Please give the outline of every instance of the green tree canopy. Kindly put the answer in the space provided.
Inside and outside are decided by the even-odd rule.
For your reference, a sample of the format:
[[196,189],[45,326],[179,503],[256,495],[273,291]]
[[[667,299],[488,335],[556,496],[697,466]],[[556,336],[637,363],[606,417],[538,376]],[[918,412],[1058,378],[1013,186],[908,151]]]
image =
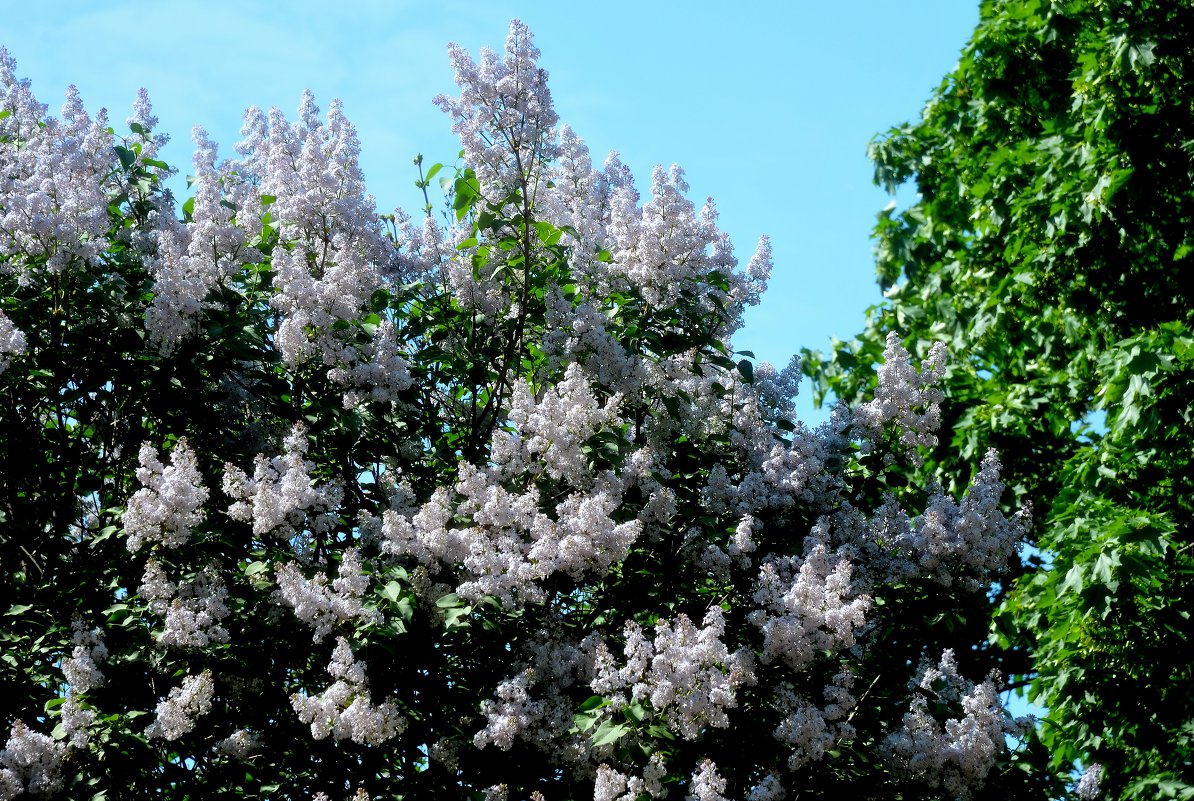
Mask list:
[[1191,541],[1194,368],[1190,271],[1194,246],[1194,6],[1184,0],[989,0],[957,66],[934,93],[919,121],[895,128],[870,147],[878,182],[892,190],[912,180],[920,196],[909,208],[884,210],[875,231],[878,275],[886,300],[870,311],[865,332],[805,361],[820,397],[858,398],[867,388],[866,373],[856,366],[876,362],[889,332],[900,331],[910,351],[922,353],[941,341],[957,356],[946,374],[942,442],[925,461],[923,473],[949,483],[959,463],[993,446],[1002,454],[1014,492],[1035,501],[1040,558],[1029,558],[1026,575],[1007,587],[993,637],[1010,651],[1005,663],[1031,681],[1029,696],[1050,710],[1039,731],[1059,769],[1077,760],[1102,763],[1112,792],[1133,798],[1194,797],[1194,695],[1191,691]]

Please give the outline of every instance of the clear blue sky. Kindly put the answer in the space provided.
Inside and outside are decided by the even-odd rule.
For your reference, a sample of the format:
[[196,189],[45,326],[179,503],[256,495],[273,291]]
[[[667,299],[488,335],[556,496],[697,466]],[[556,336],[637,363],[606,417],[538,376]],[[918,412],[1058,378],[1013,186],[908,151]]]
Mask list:
[[[781,367],[800,346],[825,348],[831,336],[848,337],[861,328],[864,310],[881,299],[873,280],[870,228],[888,198],[872,183],[865,148],[872,135],[917,116],[931,91],[954,64],[978,17],[978,0],[773,0],[766,2],[627,0],[526,2],[471,0],[440,2],[289,0],[283,3],[213,0],[203,3],[135,0],[27,2],[0,0],[0,44],[7,46],[39,98],[57,112],[67,84],[75,83],[90,111],[104,105],[121,126],[139,87],[147,87],[162,129],[175,138],[163,156],[185,174],[190,165],[190,127],[201,123],[231,157],[244,108],[278,106],[292,116],[303,88],[312,88],[322,109],[337,96],[360,133],[363,169],[381,210],[419,208],[411,160],[416,153],[451,162],[457,150],[446,117],[430,103],[433,95],[454,92],[445,44],[454,40],[475,53],[484,44],[500,50],[510,18],[522,18],[534,32],[560,116],[586,140],[598,161],[614,148],[642,180],[656,164],[684,166],[697,204],[712,195],[744,264],[763,232],[773,239],[776,271],[762,306],[752,311],[735,344]],[[818,420],[804,391],[801,416]]]

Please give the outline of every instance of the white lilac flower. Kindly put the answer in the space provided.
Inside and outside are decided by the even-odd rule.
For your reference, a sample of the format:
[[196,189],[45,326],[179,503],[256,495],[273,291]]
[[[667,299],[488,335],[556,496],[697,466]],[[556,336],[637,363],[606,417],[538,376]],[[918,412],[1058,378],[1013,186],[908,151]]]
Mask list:
[[[12,798],[24,792],[34,795],[49,795],[62,789],[62,763],[68,749],[66,744],[57,742],[52,738],[29,729],[24,723],[19,720],[12,725],[8,739],[0,751],[0,799]],[[4,54],[0,50],[0,61]]]
[[235,731],[227,737],[219,741],[215,747],[217,752],[230,758],[242,761],[246,759],[259,748],[260,744],[257,737],[251,732],[243,728]]
[[90,739],[89,728],[96,718],[96,712],[91,709],[85,709],[80,703],[73,689],[68,691],[63,704],[60,708],[61,722],[70,747],[79,749],[86,748]]
[[483,702],[481,710],[486,719],[486,726],[473,737],[474,745],[480,749],[492,744],[502,750],[508,750],[512,747],[515,737],[530,727],[541,722],[545,711],[545,703],[529,698],[528,686],[534,679],[534,671],[527,670],[512,679],[508,679],[499,683],[494,698]]
[[309,474],[316,466],[304,458],[308,447],[305,427],[297,424],[285,439],[283,455],[270,458],[261,453],[256,458],[253,478],[234,465],[225,464],[223,491],[235,501],[227,510],[232,519],[253,523],[253,533],[260,536],[269,534],[286,540],[306,530],[318,533],[328,531],[336,523],[335,512],[342,498],[342,488],[334,482],[316,486]]
[[[472,602],[488,595],[510,605],[518,599],[534,601],[543,597],[542,581],[555,573],[564,573],[576,577],[586,573],[601,573],[623,560],[643,527],[638,520],[618,523],[611,518],[621,501],[621,487],[611,476],[600,476],[590,491],[569,493],[555,507],[554,519],[540,510],[540,497],[535,485],[518,493],[503,486],[504,467],[480,469],[462,462],[455,491],[462,500],[452,503],[452,494],[441,488],[412,516],[387,511],[382,519],[383,551],[389,555],[414,557],[425,563],[462,564],[466,571],[455,591]],[[468,518],[472,526],[453,525],[456,517]],[[571,480],[585,483],[582,476],[569,476]]]
[[170,138],[169,134],[161,133],[152,133],[157,126],[159,121],[154,114],[147,90],[143,87],[138,90],[137,98],[132,105],[132,113],[126,120],[126,126],[138,125],[151,135],[144,136],[141,140],[142,147],[138,157],[143,162],[147,159],[157,157],[158,150],[168,142]]
[[[959,675],[951,652],[946,651],[937,666],[922,667],[921,693],[914,695],[901,729],[889,735],[884,742],[884,748],[899,772],[935,787],[941,787],[959,799],[969,798],[972,790],[983,782],[1005,744],[1004,736],[1017,732],[1017,725],[1002,707],[992,678],[976,686]],[[961,706],[962,717],[939,722],[929,712],[927,694],[932,694],[943,703],[953,702]]]
[[3,312],[0,312],[0,373],[3,373],[11,361],[11,357],[23,354],[26,348],[26,339],[24,335]]
[[804,560],[769,558],[760,569],[753,600],[761,607],[749,614],[749,620],[763,632],[764,640],[761,658],[765,663],[780,658],[794,669],[801,669],[810,663],[818,651],[847,649],[855,644],[857,631],[862,627],[871,604],[870,596],[854,593],[852,582],[853,567],[848,558],[831,555],[823,543],[814,543]]
[[177,740],[193,730],[199,717],[211,711],[214,688],[214,682],[210,671],[205,671],[196,676],[188,676],[184,678],[181,686],[171,689],[166,697],[160,700],[156,706],[154,722],[146,729],[146,736],[152,739],[158,738],[170,741]]
[[0,107],[11,113],[0,123],[0,172],[4,201],[0,208],[0,259],[6,271],[15,270],[23,284],[32,281],[38,272],[60,273],[74,265],[91,262],[108,247],[108,202],[105,191],[116,165],[105,111],[93,118],[87,114],[74,86],[68,88],[61,119],[46,116],[47,108],[34,99],[28,81],[14,78],[15,63],[6,50],[0,50]]
[[724,795],[726,788],[726,781],[719,773],[716,763],[709,759],[704,759],[692,777],[689,786],[687,801],[729,801]]
[[364,622],[380,622],[381,616],[377,610],[364,606],[361,600],[369,585],[369,578],[363,571],[357,548],[348,548],[343,553],[338,569],[338,576],[329,587],[326,575],[318,572],[311,580],[305,577],[297,564],[293,562],[276,566],[275,571],[278,588],[275,594],[276,601],[292,608],[296,616],[314,627],[314,641],[322,641],[337,623],[355,619]]
[[357,329],[341,323],[356,321],[368,313],[368,300],[383,283],[383,266],[391,262],[394,253],[383,233],[372,196],[367,195],[359,165],[360,143],[338,100],[332,102],[322,124],[312,94],[305,92],[300,107],[298,124],[292,124],[275,108],[267,116],[255,107],[246,112],[242,141],[236,148],[243,158],[235,167],[244,178],[234,186],[238,202],[249,212],[241,217],[257,217],[268,208],[272,224],[289,247],[273,249],[274,293],[271,301],[282,317],[274,340],[285,364],[293,368],[313,361],[328,366],[331,380],[346,387],[344,402],[350,408],[368,400],[387,401],[411,384],[408,367],[395,340],[393,328],[385,324],[376,327],[369,342],[359,343]]
[[768,773],[747,793],[745,801],[780,801],[787,795],[779,777],[773,773]]
[[887,548],[891,558],[889,573],[893,579],[924,574],[945,587],[957,582],[968,588],[979,589],[1003,572],[1031,525],[1031,508],[1025,507],[1008,519],[998,505],[1004,489],[999,459],[992,449],[984,458],[979,470],[959,504],[938,490],[931,496],[925,512],[912,521],[890,497],[877,511],[868,526],[869,537]]
[[598,766],[594,782],[594,801],[634,801],[645,794],[654,799],[663,799],[669,793],[662,785],[662,780],[666,775],[663,759],[659,753],[654,753],[644,768],[642,777],[624,774],[604,763]]
[[337,644],[327,670],[335,680],[325,691],[313,696],[300,692],[291,696],[291,703],[301,722],[309,725],[314,739],[325,739],[330,733],[337,740],[349,739],[361,744],[378,744],[395,736],[405,729],[406,723],[393,700],[388,700],[379,705],[374,705],[370,699],[364,666],[356,661],[345,638],[337,638]]
[[137,471],[137,477],[142,486],[129,500],[123,519],[128,538],[127,545],[129,551],[136,552],[144,545],[159,542],[164,548],[176,548],[189,540],[192,529],[203,520],[203,506],[209,496],[199,471],[197,458],[184,439],[180,439],[171,453],[169,467],[162,464],[155,448],[147,442],[142,445],[139,454],[141,467]]
[[934,385],[943,377],[948,356],[945,346],[941,343],[934,343],[919,372],[913,368],[908,352],[901,346],[898,333],[890,332],[887,337],[883,363],[878,370],[878,382],[873,399],[855,410],[854,423],[869,437],[876,440],[888,423],[895,423],[901,433],[901,442],[908,446],[934,446],[937,441],[935,433],[940,424],[940,403],[944,396]]
[[1096,763],[1086,769],[1076,784],[1074,790],[1076,796],[1084,801],[1093,801],[1101,795],[1100,781],[1103,773],[1102,766]]
[[210,565],[193,579],[176,584],[168,580],[159,563],[151,558],[147,563],[138,592],[154,614],[164,618],[164,627],[158,639],[165,645],[181,648],[198,648],[229,641],[229,631],[220,623],[230,614],[226,604],[228,593],[222,578],[214,565]]
[[163,353],[170,353],[181,340],[192,334],[208,294],[227,276],[241,269],[243,263],[260,261],[260,253],[246,246],[246,232],[233,223],[234,212],[225,205],[223,189],[234,181],[229,165],[217,166],[217,147],[201,126],[193,128],[193,138],[196,148],[193,159],[196,190],[190,223],[185,226],[162,224],[158,231],[156,254],[148,266],[154,278],[154,299],[146,311],[146,327],[152,341],[158,344]]
[[479,64],[459,45],[449,44],[449,55],[461,93],[458,98],[436,97],[436,103],[453,118],[453,129],[464,149],[466,163],[475,170],[483,191],[495,193],[495,199],[502,197],[555,157],[556,147],[552,131],[558,120],[547,84],[547,72],[535,63],[540,54],[526,25],[516,20],[511,23],[502,60],[491,50],[483,48]]
[[654,640],[648,640],[636,623],[627,623],[624,644],[625,664],[620,668],[603,644],[597,650],[596,676],[592,682],[592,690],[622,702],[645,700],[663,715],[669,726],[685,739],[696,740],[707,726],[723,728],[729,725],[727,710],[737,707],[737,687],[755,681],[751,656],[745,649],[731,654],[723,641],[724,621],[720,608],[714,605],[707,614],[702,627],[696,627],[684,614],[671,621],[662,619],[656,623]]
[[64,659],[62,666],[64,678],[74,692],[84,693],[104,683],[104,677],[97,664],[103,662],[108,654],[108,650],[102,639],[101,632],[97,629],[87,629],[77,620],[72,626],[72,656]]

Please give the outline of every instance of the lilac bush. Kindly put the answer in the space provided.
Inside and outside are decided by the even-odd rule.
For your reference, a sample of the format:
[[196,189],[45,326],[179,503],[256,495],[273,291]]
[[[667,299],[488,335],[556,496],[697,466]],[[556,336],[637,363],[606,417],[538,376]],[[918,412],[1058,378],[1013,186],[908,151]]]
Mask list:
[[772,266],[766,238],[743,270],[710,202],[697,209],[679,168],[655,169],[645,198],[615,153],[598,168],[578,135],[558,121],[528,28],[514,22],[503,54],[450,51],[461,95],[439,99],[464,147],[460,163],[419,172],[424,191],[442,174],[445,197],[440,212],[378,214],[357,163],[360,142],[336,101],[324,116],[306,93],[296,120],[250,108],[232,160],[196,129],[193,197],[176,206],[147,97],[139,97],[124,135],[70,93],[60,118],[50,117],[0,49],[0,542],[5,598],[0,667],[0,797],[111,798],[775,799],[834,793],[860,798],[1008,796],[1020,785],[1005,738],[1019,729],[1002,704],[993,659],[966,620],[1013,557],[1030,516],[1001,514],[999,460],[990,454],[961,500],[902,479],[933,442],[943,351],[917,369],[894,338],[872,401],[814,428],[792,418],[798,365],[779,371],[732,347],[745,307],[759,302]]

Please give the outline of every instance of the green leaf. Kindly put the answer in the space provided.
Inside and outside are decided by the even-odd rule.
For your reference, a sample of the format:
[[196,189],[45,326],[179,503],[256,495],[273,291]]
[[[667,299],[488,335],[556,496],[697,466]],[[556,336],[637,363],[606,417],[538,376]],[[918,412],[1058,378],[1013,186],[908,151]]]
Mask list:
[[392,602],[396,603],[402,595],[403,589],[401,584],[396,581],[391,581],[377,590],[378,594]]
[[244,571],[245,575],[249,577],[255,576],[269,571],[270,567],[269,563],[262,561],[255,561],[245,566]]
[[583,712],[592,711],[610,705],[610,700],[600,695],[592,695],[580,705],[579,710]]
[[466,602],[460,596],[455,593],[449,593],[436,600],[436,607],[443,609],[457,608],[466,606]]
[[129,170],[136,162],[136,154],[130,149],[120,145],[116,145],[114,149],[122,166],[125,170]]
[[627,718],[635,722],[640,723],[647,717],[648,713],[647,709],[643,706],[641,702],[635,702],[624,707],[623,711]]
[[604,720],[591,735],[591,741],[594,747],[598,747],[611,744],[618,741],[631,730],[625,725],[608,720]]
[[737,369],[747,384],[752,384],[754,380],[753,364],[748,359],[742,359],[737,364]]

